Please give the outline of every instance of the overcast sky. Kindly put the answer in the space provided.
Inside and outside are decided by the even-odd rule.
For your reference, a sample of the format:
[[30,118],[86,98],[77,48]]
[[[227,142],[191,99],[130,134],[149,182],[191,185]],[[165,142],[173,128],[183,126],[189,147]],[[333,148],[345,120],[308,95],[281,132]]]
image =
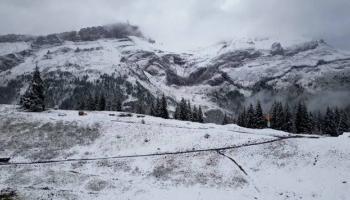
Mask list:
[[43,34],[75,30],[88,26],[101,25],[127,21],[140,27],[144,34],[173,48],[185,49],[209,45],[224,39],[239,37],[259,37],[263,36],[292,38],[301,36],[313,39],[323,38],[329,43],[339,48],[350,50],[350,0],[0,0],[0,34],[14,33],[35,34]]

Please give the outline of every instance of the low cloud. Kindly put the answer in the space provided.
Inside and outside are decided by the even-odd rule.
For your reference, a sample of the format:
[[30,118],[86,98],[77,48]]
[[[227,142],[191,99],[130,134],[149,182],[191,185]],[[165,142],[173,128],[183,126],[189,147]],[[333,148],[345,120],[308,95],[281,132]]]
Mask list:
[[101,25],[128,21],[141,27],[145,34],[174,49],[185,49],[208,45],[221,40],[235,37],[276,36],[282,36],[286,38],[290,38],[303,36],[312,39],[323,38],[333,45],[339,48],[350,50],[350,12],[350,1],[346,0],[263,0],[165,0],[77,0],[73,1],[69,0],[4,0],[0,2],[1,34],[14,33],[37,34],[43,34],[73,30],[88,26]]

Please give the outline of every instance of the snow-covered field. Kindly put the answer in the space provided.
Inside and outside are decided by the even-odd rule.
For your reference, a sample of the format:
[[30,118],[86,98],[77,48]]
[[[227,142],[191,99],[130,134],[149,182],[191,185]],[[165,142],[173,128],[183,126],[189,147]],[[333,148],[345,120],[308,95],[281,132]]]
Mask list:
[[148,116],[137,115],[127,116],[123,113],[111,112],[87,112],[87,116],[79,116],[77,111],[52,110],[41,113],[28,113],[17,110],[15,106],[0,105],[0,157],[11,157],[10,162],[0,166],[0,189],[9,188],[16,190],[19,199],[159,199],[233,199],[246,200],[257,199],[276,200],[295,199],[348,200],[350,188],[350,134],[346,133],[338,138],[318,137],[304,135],[297,138],[295,135],[269,129],[257,130],[242,128],[235,125],[225,125],[203,124],[162,119]]

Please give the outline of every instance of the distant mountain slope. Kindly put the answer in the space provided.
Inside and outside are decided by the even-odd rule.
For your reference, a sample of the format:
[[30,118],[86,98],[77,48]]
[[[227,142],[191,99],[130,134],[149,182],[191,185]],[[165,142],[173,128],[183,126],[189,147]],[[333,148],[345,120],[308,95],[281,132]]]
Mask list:
[[199,50],[185,53],[174,53],[144,37],[137,27],[127,24],[116,24],[118,25],[86,28],[76,32],[59,33],[41,37],[33,36],[14,35],[0,36],[0,103],[17,103],[20,95],[26,87],[33,68],[37,65],[43,73],[48,89],[48,106],[52,107],[58,104],[61,108],[76,109],[79,98],[84,98],[84,94],[89,93],[93,95],[100,92],[108,94],[107,101],[112,102],[118,99],[124,103],[124,109],[136,111],[140,102],[147,108],[154,99],[162,94],[166,95],[172,108],[182,97],[190,100],[192,104],[203,106],[206,113],[207,121],[220,122],[224,112],[235,116],[245,103],[260,99],[264,105],[268,105],[276,99],[288,100],[291,104],[301,99],[306,101],[313,109],[317,106],[324,107],[328,105],[349,106],[347,98],[350,94],[350,55],[335,49],[322,40],[316,41],[284,41],[287,46],[274,40],[266,38],[254,39],[246,39],[227,41]]

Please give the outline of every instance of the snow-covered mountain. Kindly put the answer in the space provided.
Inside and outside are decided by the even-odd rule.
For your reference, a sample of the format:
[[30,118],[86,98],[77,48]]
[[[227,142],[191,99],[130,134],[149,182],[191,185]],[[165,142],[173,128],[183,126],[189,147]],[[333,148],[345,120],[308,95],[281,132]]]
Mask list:
[[207,121],[220,122],[224,112],[233,115],[247,102],[260,99],[265,106],[277,99],[286,100],[291,103],[303,99],[312,107],[318,106],[323,107],[329,105],[348,106],[347,99],[350,94],[350,55],[346,53],[335,49],[322,40],[308,41],[309,40],[283,41],[266,38],[244,39],[225,41],[209,47],[183,53],[173,52],[166,48],[143,36],[137,27],[126,24],[117,25],[87,28],[81,30],[38,37],[34,36],[14,35],[0,36],[0,103],[14,103],[18,102],[19,95],[24,92],[33,69],[37,65],[42,72],[48,88],[48,105],[52,107],[56,105],[71,109],[77,104],[75,99],[82,96],[88,91],[102,91],[113,95],[106,98],[112,101],[116,97],[121,99],[126,110],[135,109],[141,100],[148,105],[155,97],[165,94],[172,106],[183,97],[190,100],[192,104],[202,106],[206,112]]

